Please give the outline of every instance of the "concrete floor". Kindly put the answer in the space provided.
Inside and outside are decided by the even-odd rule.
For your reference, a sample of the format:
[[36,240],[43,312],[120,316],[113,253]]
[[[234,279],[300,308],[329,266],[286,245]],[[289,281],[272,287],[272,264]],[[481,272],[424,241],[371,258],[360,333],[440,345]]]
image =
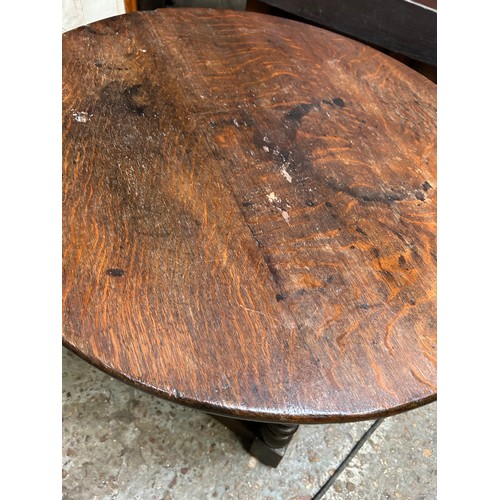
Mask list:
[[[208,415],[170,403],[133,388],[99,371],[63,348],[63,460],[62,475],[63,499],[80,500],[171,500],[191,500],[211,498],[247,500],[270,499],[306,500],[311,498],[328,478],[371,423],[342,424],[301,426],[279,467],[274,469],[263,466],[246,453],[235,436],[221,424]],[[418,500],[436,499],[436,403],[386,419],[323,498],[328,499],[389,499],[394,498]]]

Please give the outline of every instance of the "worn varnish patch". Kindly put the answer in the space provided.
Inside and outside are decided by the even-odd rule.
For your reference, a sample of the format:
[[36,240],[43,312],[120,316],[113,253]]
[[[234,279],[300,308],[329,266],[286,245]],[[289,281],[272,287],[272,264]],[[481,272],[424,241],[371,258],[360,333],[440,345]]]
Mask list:
[[392,414],[429,402],[436,397],[435,283],[436,265],[435,85],[398,62],[354,41],[310,26],[258,14],[229,11],[168,9],[116,17],[63,34],[63,279],[64,343],[83,357],[112,374],[163,397],[209,411],[245,418],[292,422],[348,421]]

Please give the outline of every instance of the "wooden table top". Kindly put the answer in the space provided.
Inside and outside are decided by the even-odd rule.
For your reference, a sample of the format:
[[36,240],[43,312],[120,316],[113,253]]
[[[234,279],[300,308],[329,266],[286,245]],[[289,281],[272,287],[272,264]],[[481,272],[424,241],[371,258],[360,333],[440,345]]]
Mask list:
[[214,413],[247,419],[308,423],[352,421],[390,415],[436,399],[436,85],[400,63],[364,45],[315,27],[256,13],[197,9],[167,9],[123,15],[63,34],[63,344],[111,375],[169,400]]

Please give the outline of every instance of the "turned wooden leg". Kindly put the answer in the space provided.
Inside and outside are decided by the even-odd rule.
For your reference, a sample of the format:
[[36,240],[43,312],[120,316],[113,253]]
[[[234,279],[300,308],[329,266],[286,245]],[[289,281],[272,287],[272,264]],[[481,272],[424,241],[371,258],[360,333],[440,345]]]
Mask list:
[[299,426],[295,424],[284,424],[253,422],[211,415],[231,430],[241,438],[243,445],[248,452],[262,463],[268,466],[277,467],[285,454],[287,446],[292,439]]
[[292,424],[280,424],[264,423],[259,426],[260,435],[256,435],[248,448],[249,453],[263,463],[272,467],[277,467],[284,455],[287,447],[298,428],[298,425]]

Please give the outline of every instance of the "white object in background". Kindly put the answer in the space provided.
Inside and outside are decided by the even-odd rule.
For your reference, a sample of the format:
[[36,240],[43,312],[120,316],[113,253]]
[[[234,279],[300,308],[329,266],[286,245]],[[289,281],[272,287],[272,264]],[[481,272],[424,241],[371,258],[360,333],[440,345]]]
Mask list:
[[91,23],[95,21],[125,13],[124,0],[63,0],[62,5],[62,32],[67,31],[80,26]]

